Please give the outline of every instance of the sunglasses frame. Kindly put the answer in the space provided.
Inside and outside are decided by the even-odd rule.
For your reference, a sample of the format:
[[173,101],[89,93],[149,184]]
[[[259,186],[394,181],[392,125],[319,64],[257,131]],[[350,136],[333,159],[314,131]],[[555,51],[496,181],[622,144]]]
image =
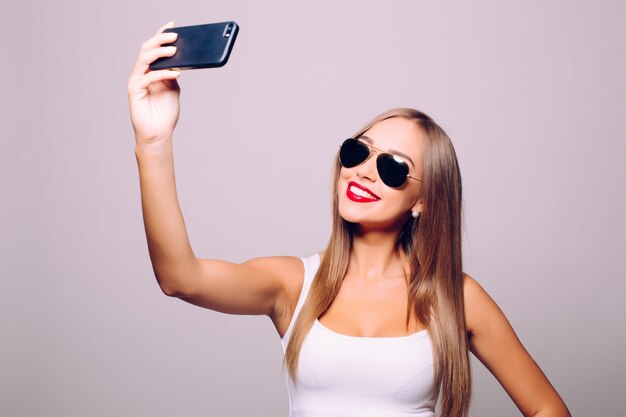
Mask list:
[[[343,167],[348,168],[353,168],[358,166],[368,161],[372,156],[372,149],[378,154],[377,159],[382,156],[385,155],[392,157],[398,164],[404,164],[407,168],[407,172],[409,169],[409,165],[405,160],[398,161],[397,157],[398,158],[402,158],[401,156],[392,154],[376,147],[364,141],[357,137],[358,138],[348,138],[339,146],[340,150],[347,140],[353,140],[367,147],[369,151],[369,153],[365,159],[361,162],[351,167],[346,167],[341,161],[341,157],[339,157],[339,161]],[[378,162],[375,168],[377,168],[377,172],[383,183],[391,188],[395,188],[397,189],[401,188],[405,185],[409,178],[417,181],[422,182],[422,180],[418,178],[412,176],[408,174],[406,176],[407,180],[406,180],[400,185],[396,187],[393,187],[389,185],[383,180],[378,167]]]

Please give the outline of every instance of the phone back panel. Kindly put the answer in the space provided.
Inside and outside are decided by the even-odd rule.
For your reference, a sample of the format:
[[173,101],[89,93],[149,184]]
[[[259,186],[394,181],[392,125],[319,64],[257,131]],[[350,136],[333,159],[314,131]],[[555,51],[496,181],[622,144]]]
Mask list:
[[233,21],[165,29],[164,32],[177,32],[178,36],[175,42],[162,45],[167,46],[173,45],[177,47],[176,53],[171,57],[164,57],[156,59],[150,66],[150,70],[155,70],[171,68],[183,69],[192,69],[218,67],[225,65],[228,60],[240,27]]

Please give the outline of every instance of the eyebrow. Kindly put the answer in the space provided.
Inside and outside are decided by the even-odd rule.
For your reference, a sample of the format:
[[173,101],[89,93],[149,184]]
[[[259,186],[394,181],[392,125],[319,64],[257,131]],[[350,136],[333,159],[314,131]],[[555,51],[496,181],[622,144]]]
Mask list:
[[[407,155],[397,150],[391,149],[390,149],[386,152],[390,153],[395,154],[404,158],[408,160],[413,166],[415,169],[415,165],[412,159]],[[359,136],[358,139],[361,139],[373,146],[374,146],[374,144],[373,139],[367,136]]]

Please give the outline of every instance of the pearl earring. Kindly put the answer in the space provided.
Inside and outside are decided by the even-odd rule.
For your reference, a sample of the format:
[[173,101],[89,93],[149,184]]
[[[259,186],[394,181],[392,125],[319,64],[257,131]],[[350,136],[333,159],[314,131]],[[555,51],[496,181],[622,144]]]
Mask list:
[[413,211],[412,212],[412,216],[415,220],[416,219],[419,217],[420,213],[419,211],[415,210]]

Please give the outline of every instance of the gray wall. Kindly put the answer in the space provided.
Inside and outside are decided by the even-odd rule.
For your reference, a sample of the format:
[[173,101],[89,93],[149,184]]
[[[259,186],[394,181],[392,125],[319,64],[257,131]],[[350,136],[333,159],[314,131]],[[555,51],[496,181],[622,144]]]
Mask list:
[[[626,265],[626,143],[626,25],[626,3],[618,1],[574,2],[314,2],[135,1],[84,2],[72,1],[21,3],[3,18],[1,187],[0,416],[287,416],[288,407],[279,340],[268,318],[221,315],[162,295],[152,274],[143,229],[132,131],[125,85],[141,44],[169,19],[181,26],[233,19],[242,28],[230,62],[222,69],[189,71],[180,76],[182,113],[174,138],[178,193],[196,255],[238,261],[265,255],[308,255],[323,248],[329,234],[329,188],[331,161],[339,143],[369,118],[390,107],[411,106],[428,112],[450,133],[458,152],[465,186],[465,269],[488,290],[509,318],[524,343],[576,416],[622,416],[623,384],[626,376],[623,297]],[[472,417],[520,415],[496,380],[475,360],[475,385]]]

